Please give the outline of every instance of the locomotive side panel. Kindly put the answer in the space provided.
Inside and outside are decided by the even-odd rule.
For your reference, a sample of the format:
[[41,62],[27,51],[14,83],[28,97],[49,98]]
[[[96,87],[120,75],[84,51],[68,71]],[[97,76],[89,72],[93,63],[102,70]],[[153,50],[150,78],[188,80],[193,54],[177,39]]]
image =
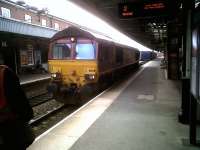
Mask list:
[[[113,43],[103,42],[100,44],[99,44],[98,63],[99,73],[101,80],[103,77],[106,81],[110,79],[117,74],[120,74],[124,68],[130,66],[132,66],[139,63],[139,51],[135,49],[127,48],[129,47],[124,47],[120,45],[114,45]],[[104,78],[109,78],[107,79]]]
[[111,43],[106,42],[102,42],[101,44],[100,42],[98,49],[99,47],[98,54],[98,61],[99,73],[100,75],[107,74],[111,73],[113,68],[113,64],[115,63],[114,54],[115,56],[114,52],[114,48],[115,48],[113,44]]
[[125,48],[123,54],[124,52],[124,66],[131,65],[135,64],[139,62],[138,56],[138,52],[134,49]]

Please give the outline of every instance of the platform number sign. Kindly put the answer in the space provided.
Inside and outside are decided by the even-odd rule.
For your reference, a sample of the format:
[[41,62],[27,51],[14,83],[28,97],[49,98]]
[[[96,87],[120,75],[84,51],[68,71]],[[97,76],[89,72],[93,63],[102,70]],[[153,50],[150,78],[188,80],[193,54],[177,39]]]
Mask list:
[[119,4],[118,5],[119,13],[119,17],[122,18],[131,18],[136,17],[134,16],[138,13],[134,12],[137,10],[133,7],[135,6],[131,4],[133,3],[121,3]]
[[130,4],[131,3],[127,3],[123,4],[119,4],[120,14],[120,16],[126,18],[133,17],[135,12],[133,8]]

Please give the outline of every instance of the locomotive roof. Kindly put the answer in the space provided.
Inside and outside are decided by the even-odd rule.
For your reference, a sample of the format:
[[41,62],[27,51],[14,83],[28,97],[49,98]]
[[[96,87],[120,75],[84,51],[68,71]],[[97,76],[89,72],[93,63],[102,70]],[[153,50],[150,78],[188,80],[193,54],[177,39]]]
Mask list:
[[112,41],[112,39],[103,35],[96,33],[93,32],[85,29],[81,29],[77,27],[73,26],[71,26],[63,30],[56,33],[51,39],[52,41],[63,38],[68,37],[83,37],[93,39],[103,39],[108,41]]
[[117,42],[113,41],[113,39],[109,37],[102,34],[100,34],[96,32],[90,31],[92,30],[85,29],[75,26],[69,26],[69,27],[63,30],[56,33],[51,39],[51,41],[52,41],[68,37],[81,37],[93,39],[97,39],[95,40],[102,39],[108,41],[110,41],[114,43],[119,46],[126,47],[133,49],[136,49],[132,47],[129,47],[131,46],[121,44]]

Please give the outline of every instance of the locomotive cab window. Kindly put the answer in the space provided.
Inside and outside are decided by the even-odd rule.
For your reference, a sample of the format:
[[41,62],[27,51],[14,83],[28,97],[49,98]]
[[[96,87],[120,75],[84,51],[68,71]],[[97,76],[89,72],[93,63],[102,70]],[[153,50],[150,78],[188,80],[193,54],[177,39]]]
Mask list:
[[75,51],[75,59],[84,59],[91,60],[96,59],[96,48],[95,43],[90,40],[78,40],[76,44]]
[[53,45],[52,50],[52,59],[70,59],[71,57],[71,44],[67,44],[63,43],[64,44],[58,43],[57,43]]

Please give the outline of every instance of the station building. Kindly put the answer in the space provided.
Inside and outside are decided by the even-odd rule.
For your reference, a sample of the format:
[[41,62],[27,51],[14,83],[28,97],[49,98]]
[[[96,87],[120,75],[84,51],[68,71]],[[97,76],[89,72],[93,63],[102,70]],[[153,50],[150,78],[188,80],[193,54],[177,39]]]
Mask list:
[[49,14],[47,9],[39,9],[35,7],[30,6],[26,4],[22,1],[15,2],[7,0],[0,0],[0,56],[0,60],[15,70],[19,74],[24,74],[34,72],[34,68],[38,65],[44,66],[42,68],[48,69],[47,65],[48,47],[49,39],[57,32],[69,26],[70,23],[60,18],[53,16]]

